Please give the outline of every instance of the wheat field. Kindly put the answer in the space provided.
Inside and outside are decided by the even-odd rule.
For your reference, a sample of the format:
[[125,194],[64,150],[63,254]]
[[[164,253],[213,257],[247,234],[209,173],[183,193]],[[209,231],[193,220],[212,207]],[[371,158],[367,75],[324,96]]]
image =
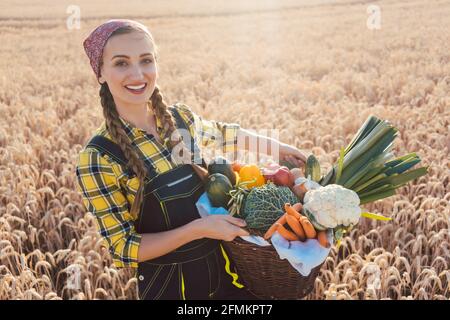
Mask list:
[[[337,160],[340,147],[345,146],[370,114],[391,121],[400,131],[394,149],[399,156],[414,151],[422,158],[421,166],[429,166],[429,174],[400,189],[395,196],[365,206],[370,210],[393,218],[389,223],[363,220],[343,241],[340,249],[333,248],[308,299],[450,299],[450,161],[450,3],[446,1],[378,1],[381,22],[379,30],[367,26],[369,1],[240,1],[236,0],[162,1],[78,1],[81,17],[79,30],[66,27],[68,1],[37,0],[31,3],[26,1],[3,1],[0,7],[0,299],[137,299],[137,281],[130,269],[116,269],[96,230],[94,217],[84,207],[76,188],[75,166],[78,153],[103,119],[98,93],[99,88],[82,47],[82,41],[94,27],[108,19],[120,17],[135,19],[147,25],[159,46],[159,85],[168,103],[182,101],[205,118],[238,123],[245,129],[279,129],[280,140],[317,156],[324,171]],[[74,285],[74,269],[81,272]]]

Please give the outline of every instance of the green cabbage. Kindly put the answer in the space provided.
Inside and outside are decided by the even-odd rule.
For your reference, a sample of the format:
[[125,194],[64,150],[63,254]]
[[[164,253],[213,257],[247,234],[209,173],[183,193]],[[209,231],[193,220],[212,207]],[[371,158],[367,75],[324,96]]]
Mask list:
[[277,186],[271,182],[269,182],[263,186],[252,188],[245,200],[244,207],[242,215],[246,222],[248,228],[255,229],[265,232],[277,219],[283,215],[285,211],[284,208],[285,203],[293,204],[299,202],[298,198],[295,195],[288,187],[281,186]]

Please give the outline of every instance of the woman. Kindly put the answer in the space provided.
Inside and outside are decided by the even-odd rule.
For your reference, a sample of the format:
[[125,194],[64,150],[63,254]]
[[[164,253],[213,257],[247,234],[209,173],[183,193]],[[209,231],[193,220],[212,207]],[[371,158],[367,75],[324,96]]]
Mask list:
[[[236,272],[232,259],[222,246],[221,241],[230,241],[239,236],[248,235],[243,220],[226,215],[213,215],[201,218],[195,205],[199,197],[204,191],[198,164],[190,163],[180,163],[172,152],[181,146],[181,154],[191,155],[192,162],[200,160],[198,145],[205,146],[213,142],[212,133],[219,131],[223,136],[222,144],[224,152],[235,150],[240,135],[253,135],[236,125],[202,119],[184,104],[167,105],[156,83],[158,77],[157,60],[157,48],[151,34],[145,26],[132,20],[110,20],[93,30],[83,44],[93,70],[100,85],[100,95],[105,121],[80,153],[76,171],[78,184],[86,208],[95,215],[99,231],[107,246],[117,267],[131,267],[137,270],[139,299],[249,299],[253,297],[243,286]],[[294,147],[275,141],[279,145],[280,157],[301,166],[306,157]],[[190,141],[181,138],[176,133],[183,129],[189,133]],[[269,142],[269,137],[257,136],[260,142]]]

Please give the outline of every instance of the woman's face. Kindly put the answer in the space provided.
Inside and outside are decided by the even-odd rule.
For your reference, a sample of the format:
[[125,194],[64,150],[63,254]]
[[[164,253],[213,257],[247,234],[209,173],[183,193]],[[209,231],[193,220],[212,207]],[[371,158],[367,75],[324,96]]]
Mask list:
[[154,90],[158,74],[155,59],[155,54],[152,42],[148,36],[140,32],[132,32],[132,33],[116,35],[108,39],[103,51],[103,63],[101,69],[101,76],[98,80],[102,83],[106,81],[116,103],[126,106],[131,105],[142,105],[148,102]]

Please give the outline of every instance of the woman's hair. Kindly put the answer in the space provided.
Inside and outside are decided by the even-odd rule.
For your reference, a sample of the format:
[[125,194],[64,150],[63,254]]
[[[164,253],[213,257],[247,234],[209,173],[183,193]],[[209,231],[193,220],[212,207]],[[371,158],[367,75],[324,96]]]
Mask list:
[[[147,175],[147,170],[144,162],[139,156],[135,149],[133,149],[131,142],[122,126],[116,106],[112,95],[106,82],[101,85],[99,94],[100,96],[107,129],[112,138],[120,147],[125,156],[128,161],[128,167],[132,169],[140,181],[140,185],[130,211],[133,218],[136,219],[139,213],[143,199],[144,184],[144,180]],[[156,86],[149,102],[154,111],[156,117],[160,120],[162,125],[167,131],[166,137],[172,138],[172,134],[176,128],[174,124],[174,120],[167,107],[168,107],[158,86]],[[126,34],[134,32],[143,32],[149,37],[153,44],[155,52],[155,62],[157,59],[157,48],[150,33],[137,26],[126,26],[116,30],[111,36],[122,34]],[[176,140],[169,139],[169,148],[171,149],[181,141],[180,139]]]

